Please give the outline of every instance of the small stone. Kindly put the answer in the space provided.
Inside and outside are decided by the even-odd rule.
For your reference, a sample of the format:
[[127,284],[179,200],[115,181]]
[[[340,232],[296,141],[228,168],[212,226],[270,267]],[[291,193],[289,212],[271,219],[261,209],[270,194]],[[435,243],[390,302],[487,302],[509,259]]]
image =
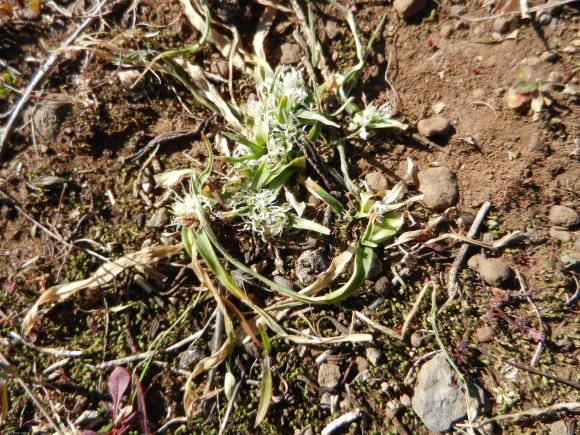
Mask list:
[[572,233],[569,231],[560,229],[553,227],[551,227],[549,233],[551,238],[554,239],[559,240],[564,243],[566,243],[572,240]]
[[206,355],[205,351],[200,347],[196,343],[187,350],[181,353],[179,361],[179,367],[184,370],[192,370],[196,366],[198,362],[202,360]]
[[442,26],[439,33],[444,38],[448,38],[453,34],[454,30],[455,30],[453,25],[451,24],[446,24]]
[[321,272],[325,270],[327,266],[327,259],[321,250],[307,250],[300,255],[297,261],[295,272],[302,284],[309,285],[313,283]]
[[365,349],[365,353],[368,360],[374,367],[378,366],[381,359],[381,353],[377,348],[371,347],[369,347]]
[[546,11],[542,11],[537,18],[537,22],[541,25],[547,25],[551,22],[552,18],[552,16],[548,13]]
[[459,191],[455,174],[449,169],[445,167],[436,167],[427,169],[418,173],[419,191],[425,194],[423,201],[428,208],[437,212],[443,211],[450,207],[456,205],[459,199]]
[[427,0],[394,0],[393,7],[397,12],[403,19],[407,20],[420,12],[427,4]]
[[302,55],[299,44],[286,43],[282,43],[279,48],[280,54],[280,64],[296,64],[301,62]]
[[65,117],[70,109],[70,105],[60,104],[45,104],[37,108],[32,117],[32,120],[37,138],[43,141],[48,142],[54,141],[58,135],[61,129],[62,123]]
[[495,336],[495,332],[492,327],[486,326],[477,329],[476,334],[476,335],[478,342],[482,343],[486,343],[492,341],[494,336]]
[[559,57],[558,54],[551,51],[544,51],[540,56],[541,61],[551,63],[553,63],[557,61]]
[[[458,382],[456,374],[447,361],[445,355],[439,354],[423,365],[419,371],[412,401],[412,408],[428,429],[433,432],[444,432],[450,430],[454,423],[466,417],[466,400],[463,386]],[[483,390],[468,380],[468,386],[470,407],[478,409],[486,403],[486,398]]]
[[568,432],[568,428],[566,422],[562,420],[560,420],[549,424],[547,424],[548,432],[546,432],[550,435],[566,435],[571,432]]
[[515,29],[517,25],[517,17],[509,16],[504,16],[502,17],[498,17],[494,22],[492,28],[494,32],[502,33],[506,33]]
[[401,405],[407,408],[411,407],[412,404],[410,395],[404,394],[399,398]]
[[390,289],[390,282],[387,276],[382,276],[375,282],[375,286],[374,286],[376,293],[382,296],[386,296],[388,293]]
[[337,24],[335,21],[329,20],[326,24],[324,28],[324,30],[327,36],[330,40],[334,40],[338,37],[340,32]]
[[433,104],[432,109],[433,113],[437,115],[443,112],[446,106],[444,102],[440,102]]
[[369,189],[375,192],[384,191],[388,189],[388,182],[385,176],[380,172],[369,172],[365,177],[365,181]]
[[549,214],[549,219],[552,225],[563,228],[567,229],[576,225],[579,223],[579,216],[577,212],[573,209],[569,207],[560,205],[555,205],[551,207]]
[[413,347],[418,348],[424,346],[426,342],[426,340],[422,333],[418,331],[416,331],[411,334],[410,338],[410,342]]
[[450,130],[451,126],[448,121],[444,117],[438,116],[434,116],[429,118],[420,120],[417,125],[418,130],[421,135],[427,137],[439,136],[447,134]]
[[468,261],[468,266],[478,272],[483,280],[490,285],[498,287],[507,281],[512,277],[512,271],[502,260],[493,258],[490,259],[478,254],[471,257]]
[[326,409],[330,408],[331,404],[331,394],[328,392],[324,392],[321,397],[320,401],[320,405],[321,407]]
[[341,377],[340,368],[336,365],[332,363],[324,363],[320,365],[318,375],[318,382],[319,386],[324,388],[333,389],[339,385]]
[[368,370],[369,366],[369,361],[363,357],[358,355],[355,359],[355,364],[357,368],[357,372],[359,373],[363,373],[364,371]]
[[211,62],[210,68],[210,72],[216,75],[218,75],[224,78],[228,78],[228,62],[222,59],[218,59]]
[[164,206],[155,212],[151,217],[146,225],[149,228],[162,228],[168,223],[169,219],[168,211]]

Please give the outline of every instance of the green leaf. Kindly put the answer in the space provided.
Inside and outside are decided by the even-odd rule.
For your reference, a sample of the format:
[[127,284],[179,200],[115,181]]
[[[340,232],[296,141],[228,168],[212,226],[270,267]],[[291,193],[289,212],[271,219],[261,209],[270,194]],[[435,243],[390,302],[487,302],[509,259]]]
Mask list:
[[538,83],[535,81],[526,81],[524,82],[519,82],[516,86],[517,90],[521,92],[527,93],[531,93],[537,91],[538,89]]
[[254,156],[260,157],[266,153],[265,147],[258,145],[244,137],[240,135],[225,131],[221,131],[222,135],[229,139],[241,144],[245,146],[251,150]]
[[393,237],[401,228],[404,222],[403,215],[400,213],[390,213],[376,220],[371,226],[367,241],[374,245],[378,245]]
[[258,427],[262,422],[266,416],[272,399],[273,393],[273,389],[272,374],[270,364],[270,356],[266,355],[263,360],[262,365],[262,377],[260,398],[254,427]]
[[278,117],[278,121],[281,125],[282,124],[286,123],[287,119],[286,113],[287,107],[288,97],[284,95],[281,99],[279,106]]
[[258,330],[260,334],[264,348],[263,351],[263,355],[269,355],[271,352],[271,343],[267,334],[267,331],[260,325],[258,325]]
[[304,120],[310,121],[314,121],[319,122],[325,125],[340,128],[340,125],[328,119],[324,116],[318,113],[310,111],[304,110],[298,110],[295,114],[297,118]]
[[309,178],[303,183],[309,192],[322,201],[328,205],[339,215],[343,214],[344,208],[341,203],[320,186],[320,185],[310,178]]
[[529,65],[523,64],[525,63],[521,63],[517,65],[516,70],[516,74],[519,79],[523,81],[527,81],[530,79],[532,71]]
[[348,167],[346,159],[346,155],[343,143],[338,143],[336,147],[338,150],[340,158],[340,166],[344,179],[344,183],[350,193],[355,196],[358,202],[360,202],[361,198],[359,189],[356,186],[352,181],[348,173]]
[[192,256],[193,232],[189,227],[183,226],[182,225],[181,232],[181,236],[183,244],[186,251],[190,257]]
[[298,229],[302,229],[316,232],[321,234],[328,235],[331,233],[330,229],[313,221],[299,217],[295,215],[289,215],[289,225],[294,228]]

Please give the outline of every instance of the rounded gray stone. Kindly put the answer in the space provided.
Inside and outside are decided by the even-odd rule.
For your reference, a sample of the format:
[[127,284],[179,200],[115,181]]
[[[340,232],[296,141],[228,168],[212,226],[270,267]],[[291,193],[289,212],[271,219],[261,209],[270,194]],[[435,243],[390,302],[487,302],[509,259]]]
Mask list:
[[417,125],[418,130],[421,135],[427,137],[439,136],[447,134],[450,130],[451,126],[447,119],[441,116],[435,116],[420,120]]
[[166,208],[162,207],[155,212],[151,217],[146,225],[149,228],[162,228],[167,224],[169,220],[169,216],[168,212]]
[[577,212],[573,209],[569,207],[560,205],[555,205],[551,207],[549,214],[549,219],[552,225],[568,229],[569,228],[579,223],[579,216]]
[[371,190],[376,192],[383,191],[388,189],[388,182],[385,176],[380,172],[369,172],[365,177],[365,181],[367,185]]
[[492,341],[494,336],[495,336],[495,332],[492,327],[488,326],[485,326],[478,328],[476,332],[476,337],[479,343],[486,343]]
[[[464,389],[455,372],[451,367],[443,354],[439,354],[423,365],[419,371],[412,401],[412,407],[414,411],[429,430],[435,432],[444,432],[450,430],[454,423],[466,417],[466,401]],[[470,406],[478,409],[486,403],[485,392],[480,388],[468,380],[468,389]]]
[[318,382],[319,386],[324,388],[333,389],[339,385],[341,377],[340,368],[336,365],[332,363],[324,363],[320,365],[318,375]]
[[572,234],[570,231],[559,229],[555,227],[551,227],[549,231],[550,237],[553,239],[560,240],[561,242],[566,243],[572,240]]
[[436,212],[443,211],[450,207],[456,205],[459,199],[459,191],[455,174],[449,169],[445,167],[436,167],[427,169],[418,173],[419,191],[425,194],[423,201],[428,208]]
[[512,271],[502,260],[493,258],[486,258],[478,254],[471,257],[468,261],[468,267],[477,271],[486,283],[493,286],[498,287],[507,281],[512,277]]
[[406,20],[412,17],[420,12],[427,4],[427,0],[394,0],[393,7],[397,12],[399,16]]
[[307,250],[300,255],[297,261],[295,271],[301,283],[305,285],[309,285],[313,283],[321,272],[325,270],[328,262],[327,258],[321,250]]

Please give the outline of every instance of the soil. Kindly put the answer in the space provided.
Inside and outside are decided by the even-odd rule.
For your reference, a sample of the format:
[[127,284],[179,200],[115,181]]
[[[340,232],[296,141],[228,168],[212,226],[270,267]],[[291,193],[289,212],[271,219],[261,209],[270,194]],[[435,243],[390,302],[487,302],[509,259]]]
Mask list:
[[[167,170],[189,167],[191,161],[205,161],[208,154],[199,133],[161,141],[157,153],[131,157],[152,140],[170,132],[200,129],[210,138],[224,128],[224,119],[208,111],[174,78],[149,72],[136,83],[143,68],[118,67],[119,53],[150,47],[174,49],[192,45],[199,37],[181,11],[180,2],[138,2],[116,2],[113,11],[93,23],[72,47],[67,47],[33,93],[6,145],[0,162],[0,350],[54,417],[73,422],[86,411],[98,411],[92,430],[102,430],[112,420],[107,378],[114,365],[99,369],[99,364],[143,352],[187,310],[187,321],[170,330],[160,347],[164,349],[203,328],[216,305],[205,293],[197,303],[199,284],[181,254],[145,271],[124,273],[110,286],[88,289],[61,303],[49,305],[29,335],[18,340],[21,320],[41,293],[50,286],[89,277],[103,262],[86,250],[113,259],[150,245],[177,243],[180,237],[171,225],[146,225],[161,207],[168,207],[175,196],[156,185],[153,176]],[[528,238],[501,250],[483,250],[486,256],[499,258],[527,280],[528,297],[523,296],[516,276],[502,288],[489,287],[467,266],[460,272],[460,294],[437,318],[441,339],[463,373],[486,390],[491,405],[486,417],[577,401],[578,390],[557,380],[578,381],[579,345],[577,303],[566,303],[579,287],[580,234],[574,226],[562,241],[550,232],[549,209],[558,203],[578,210],[580,130],[578,96],[550,91],[551,104],[535,114],[526,107],[517,111],[506,107],[506,93],[518,82],[517,65],[527,63],[538,81],[560,76],[562,83],[578,86],[580,14],[573,3],[553,12],[550,23],[516,19],[513,32],[494,33],[492,20],[469,20],[458,16],[483,17],[499,12],[503,4],[454,1],[427,4],[419,14],[404,22],[387,1],[348,1],[365,42],[386,13],[386,24],[370,51],[357,91],[369,101],[390,101],[397,107],[397,118],[411,124],[411,132],[383,133],[349,148],[352,177],[363,180],[367,173],[382,172],[391,186],[403,177],[410,157],[419,170],[442,165],[455,172],[461,198],[430,236],[453,232],[465,234],[484,201],[493,205],[480,231],[487,241],[519,230]],[[400,433],[402,424],[412,433],[429,433],[406,400],[413,395],[413,382],[403,382],[413,363],[439,347],[432,335],[427,297],[418,309],[411,331],[427,336],[413,345],[395,341],[364,324],[356,324],[361,332],[372,333],[381,358],[363,378],[360,360],[368,360],[364,345],[346,344],[328,347],[300,346],[273,340],[274,402],[258,433],[319,433],[333,419],[356,408],[363,413],[344,433]],[[334,306],[312,307],[288,319],[284,326],[301,330],[330,316],[348,329],[355,311],[366,311],[374,302],[379,307],[367,312],[375,322],[399,330],[420,289],[430,279],[441,285],[439,307],[445,302],[445,281],[460,244],[447,239],[429,254],[413,258],[403,287],[385,292],[383,274],[392,282],[391,266],[401,266],[399,252],[381,251],[383,270],[357,297]],[[41,1],[41,14],[32,13],[19,2],[0,0],[0,33],[0,113],[9,111],[42,63],[80,23]],[[150,429],[154,431],[173,419],[184,416],[182,389],[194,364],[179,366],[183,349],[157,355],[142,379]],[[246,345],[236,350],[231,362],[238,380],[245,374],[226,433],[252,433],[258,405],[261,354]],[[343,17],[331,5],[312,1],[317,35],[333,72],[355,63],[355,46]],[[9,408],[2,433],[53,432],[47,421],[14,379],[8,378]],[[190,420],[173,420],[168,433],[217,433],[229,402],[221,394],[200,403]],[[263,5],[241,6],[236,2],[211,2],[214,18],[238,27],[242,45],[249,50]],[[297,56],[279,50],[300,50],[292,33],[299,27],[295,16],[280,11],[266,41],[270,64]],[[576,424],[574,413],[560,412],[496,424],[494,430],[509,433],[553,433],[562,420],[571,434]],[[191,58],[211,73],[215,87],[228,96],[228,62],[208,46]],[[327,349],[343,375],[328,406],[328,392],[317,385],[317,358]],[[411,136],[418,121],[436,115],[447,118],[453,131],[429,141]],[[521,326],[546,335],[535,369],[557,376],[556,380],[505,364],[507,360],[529,367],[539,344]],[[235,71],[235,97],[244,102],[252,90],[252,79]],[[280,241],[289,270],[301,252]],[[420,206],[413,212],[419,229],[435,214]],[[212,326],[193,349],[209,355]],[[272,259],[259,247],[251,261],[271,268]],[[478,329],[491,327],[496,335],[478,343]],[[82,14],[82,2],[64,1],[60,5]],[[58,350],[83,350],[82,357],[66,359]],[[203,395],[207,376],[194,378],[196,392]],[[224,366],[217,368],[215,389],[223,385]],[[131,28],[133,22],[146,24],[152,36]],[[387,416],[392,406],[400,407],[396,424]],[[489,315],[499,305],[506,317]],[[323,334],[338,334],[331,322]],[[246,239],[240,253],[254,249]]]

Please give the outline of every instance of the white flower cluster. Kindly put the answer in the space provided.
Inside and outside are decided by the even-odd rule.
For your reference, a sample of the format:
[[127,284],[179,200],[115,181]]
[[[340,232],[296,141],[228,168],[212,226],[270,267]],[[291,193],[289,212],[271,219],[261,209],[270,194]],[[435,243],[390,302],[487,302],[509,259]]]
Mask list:
[[268,189],[264,189],[256,193],[246,190],[237,190],[227,203],[232,207],[234,213],[239,212],[240,217],[244,223],[244,229],[253,231],[265,238],[281,234],[288,220],[288,216],[287,212],[291,209],[290,205],[285,203],[281,205],[277,205],[277,194]]
[[370,135],[370,129],[377,128],[381,128],[383,125],[391,123],[392,111],[390,104],[385,103],[380,106],[377,106],[373,103],[369,103],[363,110],[356,113],[350,120],[348,126],[348,130],[352,131],[362,139],[367,139]]

